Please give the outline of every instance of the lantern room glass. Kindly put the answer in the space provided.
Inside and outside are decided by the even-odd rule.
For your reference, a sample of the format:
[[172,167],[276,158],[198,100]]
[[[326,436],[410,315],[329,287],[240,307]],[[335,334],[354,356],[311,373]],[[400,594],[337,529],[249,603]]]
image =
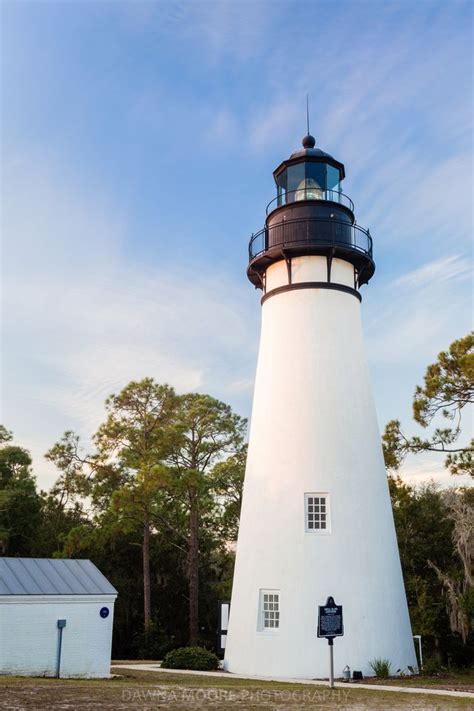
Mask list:
[[312,161],[304,161],[290,166],[280,173],[276,179],[278,200],[278,206],[302,200],[326,200],[339,202],[340,186],[340,174],[338,169],[328,163]]

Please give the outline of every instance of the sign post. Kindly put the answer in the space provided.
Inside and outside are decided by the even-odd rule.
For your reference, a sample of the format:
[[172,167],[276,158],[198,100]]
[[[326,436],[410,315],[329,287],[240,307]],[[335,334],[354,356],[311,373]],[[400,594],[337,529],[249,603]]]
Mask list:
[[66,619],[57,619],[58,637],[57,655],[56,664],[56,678],[60,678],[61,655],[62,649],[62,640],[63,630],[66,626]]
[[338,636],[343,636],[344,632],[343,625],[343,610],[342,605],[336,605],[333,597],[327,597],[326,605],[319,607],[317,636],[321,638],[326,638],[328,642],[330,661],[330,673],[329,678],[330,684],[330,688],[334,688],[334,665],[333,646],[334,638]]

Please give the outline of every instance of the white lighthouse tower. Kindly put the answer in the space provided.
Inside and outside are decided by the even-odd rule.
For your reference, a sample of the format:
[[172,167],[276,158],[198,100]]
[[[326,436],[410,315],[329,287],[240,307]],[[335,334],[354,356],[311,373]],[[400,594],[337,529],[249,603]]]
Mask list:
[[225,660],[225,668],[230,672],[279,678],[314,678],[328,676],[327,642],[317,638],[317,610],[331,596],[344,610],[344,636],[334,640],[335,674],[340,677],[345,665],[371,676],[370,661],[378,657],[390,660],[393,670],[417,667],[378,427],[371,391],[361,325],[361,286],[368,283],[375,270],[370,232],[356,225],[353,202],[340,191],[345,166],[315,146],[315,139],[307,134],[302,147],[273,171],[278,195],[269,205],[264,229],[250,239],[248,277],[262,292],[262,327]]

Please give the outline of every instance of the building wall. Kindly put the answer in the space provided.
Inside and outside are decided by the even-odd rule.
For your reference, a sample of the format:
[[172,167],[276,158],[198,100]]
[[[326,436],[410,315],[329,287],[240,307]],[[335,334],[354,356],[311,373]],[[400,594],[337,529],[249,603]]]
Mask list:
[[[106,677],[110,675],[110,666],[114,605],[115,596],[1,596],[0,601],[0,673],[33,676],[54,676],[56,672],[58,637],[57,619],[67,619],[67,624],[63,631],[61,662],[61,677]],[[108,607],[110,612],[108,618],[102,618],[99,613],[102,607]]]
[[[262,307],[262,327],[249,444],[225,661],[225,666],[230,672],[280,677],[316,678],[328,676],[328,644],[317,636],[317,610],[331,594],[344,608],[345,636],[335,640],[335,674],[340,676],[345,665],[371,675],[370,661],[376,657],[387,657],[395,670],[417,665],[415,656],[376,414],[371,392],[362,333],[359,302],[353,295],[337,291],[311,289],[282,292],[266,300]],[[331,522],[330,531],[322,533],[305,532],[304,493],[324,493],[330,494]],[[259,631],[259,590],[279,590],[281,606],[279,630]],[[321,266],[314,258],[299,267],[308,273]],[[274,287],[280,270],[284,278],[285,263],[270,276]],[[346,270],[341,267],[338,277],[344,279]]]

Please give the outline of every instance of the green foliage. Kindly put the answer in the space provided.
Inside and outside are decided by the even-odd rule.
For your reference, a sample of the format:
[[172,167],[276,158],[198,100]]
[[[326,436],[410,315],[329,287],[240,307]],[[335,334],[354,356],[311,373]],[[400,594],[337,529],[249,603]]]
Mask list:
[[227,541],[236,541],[237,537],[242,500],[242,494],[246,460],[247,454],[247,446],[245,445],[240,447],[235,454],[230,456],[223,461],[217,463],[212,472],[217,500],[221,508],[221,516],[220,521],[222,529],[222,534]]
[[447,670],[445,665],[443,665],[441,657],[439,653],[436,653],[432,655],[425,658],[423,664],[423,674],[430,676],[438,676],[443,673]]
[[0,430],[0,552],[4,555],[26,555],[33,545],[41,519],[41,498],[36,490],[36,484],[31,468],[31,457],[27,450],[9,443],[12,439],[12,434],[1,425]]
[[[466,636],[464,645],[462,635],[469,626],[469,618],[472,614],[472,589],[466,577],[470,570],[464,573],[465,561],[473,547],[470,542],[473,530],[471,500],[474,496],[473,491],[468,489],[455,492],[437,489],[433,483],[416,488],[411,487],[397,477],[388,477],[400,555],[413,633],[422,634],[424,649],[427,654],[438,652],[448,659],[450,654],[459,666],[471,663],[474,650],[471,636]],[[459,594],[458,606],[452,595],[452,589]],[[453,585],[450,592],[447,580]]]
[[375,676],[379,678],[388,678],[390,675],[391,664],[389,660],[385,658],[376,658],[370,662],[370,666],[374,672]]
[[13,436],[12,432],[8,431],[5,427],[4,425],[0,424],[0,444],[2,445],[12,440]]
[[[230,597],[234,557],[227,544],[228,536],[235,535],[240,503],[240,488],[243,477],[244,452],[240,444],[244,422],[222,403],[207,397],[174,399],[174,407],[160,423],[161,433],[148,434],[154,419],[165,413],[157,407],[159,394],[169,395],[171,390],[146,380],[126,389],[126,398],[113,398],[113,408],[124,407],[124,411],[108,409],[109,428],[101,427],[101,444],[91,453],[85,452],[77,435],[69,431],[47,454],[59,468],[60,476],[49,493],[37,492],[28,452],[12,444],[12,435],[0,425],[0,554],[46,557],[69,557],[90,558],[120,592],[116,603],[114,619],[113,655],[123,657],[160,658],[171,649],[185,645],[189,638],[189,540],[190,492],[196,491],[199,516],[198,582],[199,643],[206,647],[215,645],[218,600]],[[143,541],[143,523],[149,517],[149,575],[151,617],[149,625],[144,626]],[[186,467],[186,452],[197,456],[205,450],[209,460],[200,460],[200,468],[191,473]],[[146,442],[143,461],[156,454],[153,466],[137,469],[139,448]],[[203,437],[204,449],[188,435],[193,427],[197,437]],[[120,439],[112,446],[112,440],[120,431]],[[213,431],[220,443],[212,444]],[[184,405],[191,406],[189,420]],[[171,463],[171,452],[176,458],[176,464]],[[122,446],[128,450],[122,457]]]
[[62,543],[69,530],[83,520],[83,512],[81,506],[77,504],[68,507],[66,499],[59,494],[59,490],[54,488],[49,494],[37,491],[35,478],[31,469],[31,458],[29,452],[21,447],[10,444],[14,436],[0,424],[0,551],[2,555],[49,557],[61,554]]
[[217,670],[219,666],[219,660],[217,656],[205,648],[199,647],[185,647],[172,650],[166,655],[161,664],[161,668],[174,669],[181,669],[205,671]]
[[432,636],[448,631],[445,607],[442,591],[442,586],[434,570],[429,567],[428,560],[432,560],[442,570],[456,566],[451,538],[453,529],[452,521],[447,517],[440,493],[432,483],[415,490],[396,478],[389,481],[400,555],[405,581],[405,587],[409,605],[413,631],[424,636]]
[[451,344],[448,351],[439,353],[437,362],[428,366],[425,374],[423,386],[417,386],[413,406],[414,419],[424,427],[428,426],[438,412],[442,412],[444,417],[454,420],[465,405],[474,402],[474,331],[465,337],[455,341]]
[[460,451],[448,454],[445,461],[446,467],[450,470],[451,474],[456,475],[469,474],[474,477],[474,439],[472,439],[468,448],[458,450]]
[[175,648],[176,642],[174,636],[168,636],[159,629],[154,621],[143,631],[134,635],[131,649],[133,658],[144,659],[161,660],[170,651]]
[[[174,644],[185,642],[180,625],[186,617],[186,601],[189,625],[188,640],[197,640],[203,626],[206,630],[215,628],[217,601],[222,590],[229,590],[232,562],[224,544],[228,537],[235,536],[239,512],[244,460],[243,435],[247,424],[229,406],[207,395],[194,393],[178,396],[170,386],[157,384],[151,377],[128,384],[120,393],[110,396],[106,402],[107,419],[93,436],[94,452],[84,453],[78,435],[68,431],[49,451],[47,457],[56,464],[61,473],[52,494],[71,504],[79,504],[86,496],[92,507],[92,515],[85,527],[72,528],[63,544],[69,556],[84,547],[84,540],[89,541],[96,557],[101,557],[94,542],[99,539],[108,543],[123,537],[132,546],[141,548],[141,574],[135,571],[142,583],[143,633],[134,645],[144,650],[153,648],[153,627]],[[172,587],[180,594],[172,595]],[[120,614],[120,600],[116,606]],[[180,623],[176,623],[178,609]]]
[[400,421],[392,420],[386,426],[382,439],[386,468],[393,470],[397,470],[407,454],[430,451],[447,453],[445,464],[452,474],[469,474],[474,477],[474,439],[466,446],[455,446],[461,433],[461,424],[462,412],[466,405],[474,404],[474,332],[465,337],[453,342],[448,351],[439,353],[436,363],[429,365],[425,374],[423,386],[416,387],[413,405],[413,413],[415,421],[426,429],[437,415],[454,422],[454,427],[436,427],[431,437],[405,436],[402,430]]
[[[199,636],[199,575],[200,541],[204,534],[218,534],[228,506],[228,494],[216,466],[241,450],[247,421],[232,412],[229,406],[207,395],[191,393],[180,396],[176,420],[171,428],[170,440],[172,446],[168,462],[170,469],[167,492],[171,501],[176,505],[184,519],[186,527],[187,567],[189,587],[189,641],[195,644]],[[239,465],[235,462],[234,469]]]

